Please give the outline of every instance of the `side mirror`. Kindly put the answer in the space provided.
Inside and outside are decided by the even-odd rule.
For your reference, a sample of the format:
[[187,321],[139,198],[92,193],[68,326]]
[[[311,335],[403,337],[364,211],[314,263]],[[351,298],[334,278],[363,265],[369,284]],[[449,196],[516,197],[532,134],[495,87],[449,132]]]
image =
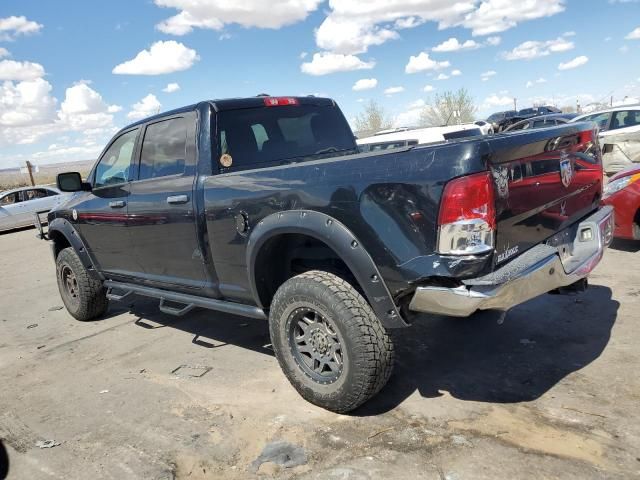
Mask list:
[[90,190],[90,185],[82,181],[82,178],[79,172],[66,172],[57,175],[57,181],[56,181],[58,189],[64,192],[75,192],[85,190]]

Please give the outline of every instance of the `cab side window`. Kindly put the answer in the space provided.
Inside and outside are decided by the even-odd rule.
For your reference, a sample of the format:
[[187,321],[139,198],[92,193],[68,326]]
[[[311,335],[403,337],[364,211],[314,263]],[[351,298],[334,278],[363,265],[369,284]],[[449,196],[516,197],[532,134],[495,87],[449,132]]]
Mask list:
[[138,130],[136,129],[123,134],[114,141],[102,157],[96,168],[94,188],[96,188],[128,182],[129,176],[129,172]]
[[162,177],[173,175],[183,174],[185,170],[186,149],[188,120],[184,118],[173,118],[152,124],[147,126],[142,145],[139,180]]

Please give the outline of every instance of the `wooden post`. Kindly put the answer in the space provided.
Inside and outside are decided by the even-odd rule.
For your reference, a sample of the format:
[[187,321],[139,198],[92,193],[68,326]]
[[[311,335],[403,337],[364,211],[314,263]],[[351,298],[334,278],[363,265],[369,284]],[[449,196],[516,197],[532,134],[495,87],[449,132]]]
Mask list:
[[26,162],[26,166],[29,174],[30,180],[32,186],[35,186],[35,183],[33,175],[32,168],[33,168],[31,162],[27,160]]

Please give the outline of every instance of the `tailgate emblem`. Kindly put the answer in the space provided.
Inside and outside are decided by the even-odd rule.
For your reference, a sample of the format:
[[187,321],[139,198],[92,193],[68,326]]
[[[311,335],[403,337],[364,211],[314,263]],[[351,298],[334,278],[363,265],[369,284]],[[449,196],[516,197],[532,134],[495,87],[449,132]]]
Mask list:
[[560,174],[562,182],[565,187],[569,186],[573,178],[574,173],[572,163],[570,159],[565,156],[564,159],[561,155],[560,162]]

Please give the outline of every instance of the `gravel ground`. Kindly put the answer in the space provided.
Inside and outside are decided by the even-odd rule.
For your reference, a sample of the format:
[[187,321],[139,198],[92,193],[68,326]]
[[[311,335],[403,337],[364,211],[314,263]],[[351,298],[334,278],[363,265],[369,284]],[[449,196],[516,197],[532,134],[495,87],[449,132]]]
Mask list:
[[207,479],[211,478],[392,479],[538,479],[640,478],[640,362],[638,313],[640,305],[639,247],[627,243],[609,251],[592,277],[589,291],[573,297],[544,295],[511,311],[501,326],[495,313],[486,312],[467,319],[422,316],[408,329],[394,334],[399,356],[392,380],[376,398],[349,416],[329,413],[304,402],[286,381],[270,349],[267,323],[201,310],[177,319],[160,313],[152,300],[134,299],[132,304],[112,304],[106,317],[95,322],[78,323],[62,310],[48,244],[34,238],[33,229],[0,235],[0,456],[7,450],[9,479]]

